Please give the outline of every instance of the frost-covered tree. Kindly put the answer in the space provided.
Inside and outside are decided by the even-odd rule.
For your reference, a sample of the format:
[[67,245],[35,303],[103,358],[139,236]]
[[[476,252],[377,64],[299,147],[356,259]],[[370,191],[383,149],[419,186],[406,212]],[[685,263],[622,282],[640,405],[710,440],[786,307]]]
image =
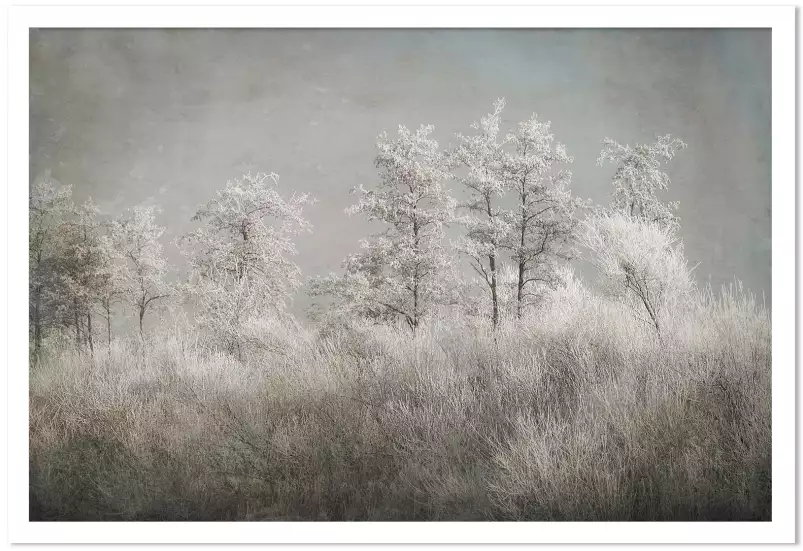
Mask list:
[[165,305],[167,300],[173,293],[172,286],[166,281],[167,265],[160,239],[164,232],[165,228],[156,224],[155,219],[158,209],[153,206],[140,206],[129,209],[120,217],[110,223],[110,236],[115,248],[124,260],[122,275],[125,300],[132,305],[138,318],[140,334],[144,332],[144,319],[147,313],[158,310]]
[[297,252],[292,238],[301,232],[311,231],[311,226],[302,216],[303,208],[314,200],[304,193],[284,200],[277,190],[279,175],[260,173],[253,175],[249,173],[226,183],[226,187],[216,193],[216,197],[199,208],[193,220],[201,223],[200,227],[182,238],[179,244],[189,263],[188,291],[198,302],[197,319],[234,347],[239,348],[240,328],[250,318],[268,313],[277,314],[284,310],[292,292],[299,286],[300,271],[291,258]]
[[603,148],[597,162],[601,167],[607,160],[616,166],[613,181],[614,189],[612,207],[631,216],[637,216],[645,220],[673,227],[677,227],[677,218],[674,212],[678,206],[677,202],[663,203],[657,197],[658,191],[667,189],[670,182],[669,176],[661,170],[662,164],[671,160],[678,151],[687,147],[682,140],[667,135],[659,137],[654,144],[638,144],[634,147],[621,144],[607,137],[603,142]]
[[400,125],[397,137],[391,138],[384,131],[377,139],[378,153],[375,162],[380,171],[380,181],[376,189],[369,190],[361,185],[351,191],[358,196],[358,202],[345,211],[350,215],[364,215],[368,220],[383,223],[387,229],[372,238],[361,241],[362,252],[349,256],[344,262],[345,276],[333,275],[315,280],[312,287],[312,295],[330,294],[339,297],[341,308],[360,315],[383,319],[401,317],[413,331],[434,308],[454,301],[454,266],[452,257],[443,245],[444,226],[452,220],[456,203],[442,183],[450,175],[444,156],[439,150],[438,142],[430,138],[433,126],[421,126],[416,132]]
[[521,319],[523,308],[545,288],[552,288],[560,282],[559,261],[572,259],[575,254],[573,242],[578,223],[574,215],[576,208],[585,204],[570,194],[571,172],[564,167],[573,161],[562,144],[554,142],[554,137],[550,130],[550,122],[542,122],[535,115],[520,124],[506,139],[513,151],[503,156],[503,177],[506,188],[515,197],[516,205],[512,210],[502,213],[511,230],[499,244],[510,251],[517,271],[515,287],[517,317]]
[[40,353],[44,330],[58,323],[58,315],[61,298],[58,289],[56,261],[60,253],[60,229],[66,217],[72,210],[72,190],[70,186],[58,184],[47,172],[31,189],[29,200],[29,253],[30,317],[35,357]]
[[603,277],[609,292],[621,298],[638,312],[641,318],[654,327],[660,337],[663,317],[689,294],[693,287],[691,272],[684,257],[682,243],[677,240],[673,228],[664,224],[619,212],[607,213],[599,212],[584,220],[583,242],[593,253],[593,261]]
[[94,351],[93,308],[102,284],[102,275],[106,269],[106,256],[103,251],[100,230],[101,225],[98,219],[99,209],[90,198],[75,210],[71,219],[62,226],[62,234],[63,250],[59,261],[60,273],[66,292],[68,305],[72,313],[77,344],[85,343]]
[[675,235],[679,225],[676,213],[678,202],[664,203],[657,196],[658,191],[666,190],[670,182],[669,176],[661,170],[662,164],[671,160],[678,151],[687,147],[684,141],[665,134],[652,144],[641,144],[631,147],[606,138],[598,162],[601,166],[606,160],[617,166],[613,178],[614,191],[610,209],[599,209],[585,221],[583,242],[594,254],[593,260],[608,284],[609,290],[623,298],[637,310],[646,313],[646,319],[660,336],[662,317],[689,292],[694,284],[683,253],[682,245]]
[[506,182],[503,171],[505,162],[504,142],[498,140],[501,113],[505,105],[504,99],[498,99],[494,104],[494,111],[471,125],[475,132],[471,136],[456,134],[459,146],[449,154],[454,167],[459,170],[453,175],[468,191],[469,198],[460,205],[469,213],[459,218],[467,233],[457,244],[458,249],[468,257],[472,268],[486,285],[491,297],[491,318],[494,329],[499,322],[498,272],[500,268],[500,251],[508,241],[512,228],[509,218],[497,203],[506,191]]
[[101,235],[97,245],[97,253],[99,258],[98,267],[95,277],[94,299],[97,310],[106,323],[107,342],[111,345],[112,335],[112,315],[114,306],[124,300],[126,291],[126,278],[125,259],[115,247],[111,235]]

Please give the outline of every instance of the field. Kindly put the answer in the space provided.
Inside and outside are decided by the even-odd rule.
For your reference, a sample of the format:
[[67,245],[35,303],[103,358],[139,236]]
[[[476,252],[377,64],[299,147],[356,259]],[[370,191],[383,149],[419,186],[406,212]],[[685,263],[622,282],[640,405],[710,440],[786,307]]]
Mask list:
[[446,314],[421,326],[413,338],[409,330],[340,320],[309,329],[284,321],[255,320],[239,357],[220,350],[207,338],[179,325],[146,338],[112,341],[111,346],[95,345],[94,355],[51,337],[30,373],[30,517],[38,520],[771,520],[771,334],[768,310],[736,287],[719,294],[701,293],[664,327],[661,339],[627,307],[578,290],[558,296],[521,323],[505,323],[493,334],[486,322]]

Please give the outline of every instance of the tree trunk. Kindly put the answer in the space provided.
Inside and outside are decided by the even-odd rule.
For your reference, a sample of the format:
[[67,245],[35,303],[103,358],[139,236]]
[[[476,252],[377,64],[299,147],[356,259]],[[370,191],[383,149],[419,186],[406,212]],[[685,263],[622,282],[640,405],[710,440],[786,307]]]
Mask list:
[[[491,283],[490,281],[492,300],[492,324],[494,331],[497,328],[499,316],[498,307],[497,281],[496,274],[496,243],[493,243],[494,249],[489,256],[489,266],[491,274]],[[490,221],[494,219],[491,203],[491,197],[489,193],[485,195],[486,211]]]
[[414,333],[418,325],[419,320],[418,315],[418,286],[417,273],[416,276],[416,281],[414,282],[413,297],[413,310],[412,329]]
[[92,318],[90,313],[87,313],[87,337],[90,350],[91,353],[94,353],[93,337],[92,328]]
[[76,335],[76,343],[80,348],[81,342],[81,336],[80,323],[79,312],[77,302],[74,298],[73,304],[74,310],[74,320]]
[[143,320],[145,312],[145,308],[141,306],[140,305],[139,316],[139,327],[140,335],[142,338],[143,332]]
[[524,283],[525,265],[524,261],[520,259],[518,269],[517,299],[517,319],[521,320],[522,314],[522,307]]
[[413,286],[413,313],[411,327],[414,334],[416,330],[419,322],[419,284],[420,276],[418,260],[420,240],[419,233],[419,223],[415,212],[417,209],[417,204],[413,204],[413,210],[414,214],[413,219],[413,235],[416,258],[416,263]]
[[523,253],[525,244],[527,217],[526,219],[527,211],[526,207],[527,195],[524,190],[525,183],[524,179],[521,183],[520,195],[521,199],[521,221],[520,246],[518,264],[517,300],[517,319],[521,319],[522,313],[522,306],[525,270],[525,261]]
[[489,254],[489,264],[491,275],[492,312],[492,321],[493,329],[496,330],[499,321],[498,300],[497,288],[496,267],[496,258],[495,254]]
[[107,304],[105,308],[106,312],[107,330],[107,338],[109,346],[111,345],[111,322],[110,305]]
[[41,287],[35,287],[34,312],[34,318],[33,322],[34,328],[34,354],[36,359],[38,360],[40,354],[42,337],[41,334]]
[[419,269],[417,265],[414,276],[413,291],[413,308],[411,326],[414,333],[419,323]]

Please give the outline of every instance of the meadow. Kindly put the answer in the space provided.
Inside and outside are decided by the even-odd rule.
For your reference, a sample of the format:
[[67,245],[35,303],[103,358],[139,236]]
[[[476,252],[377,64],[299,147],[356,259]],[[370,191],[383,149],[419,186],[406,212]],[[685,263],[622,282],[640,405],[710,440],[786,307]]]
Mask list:
[[307,328],[289,319],[253,319],[247,326],[240,356],[223,351],[210,336],[178,323],[145,336],[95,344],[94,352],[51,336],[44,342],[40,361],[30,367],[30,516],[32,520],[654,520],[771,520],[771,329],[768,309],[736,284],[720,292],[698,292],[665,322],[660,338],[623,303],[598,297],[577,285],[553,292],[544,304],[520,321],[504,321],[494,332],[486,320],[448,312],[430,318],[416,330],[339,318]]

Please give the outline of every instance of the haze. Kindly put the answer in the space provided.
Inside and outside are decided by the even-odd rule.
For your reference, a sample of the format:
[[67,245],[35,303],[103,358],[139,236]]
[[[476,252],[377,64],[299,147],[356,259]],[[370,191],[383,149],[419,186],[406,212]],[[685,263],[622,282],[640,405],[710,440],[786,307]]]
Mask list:
[[[445,147],[490,109],[495,98],[506,97],[505,128],[536,113],[552,123],[552,131],[574,157],[572,187],[577,195],[608,205],[612,167],[595,166],[603,137],[633,145],[670,132],[690,144],[667,168],[673,184],[665,199],[680,201],[681,236],[700,283],[710,280],[716,288],[736,277],[770,305],[771,243],[770,30],[676,30],[134,30],[32,30],[30,38],[30,143],[31,183],[48,169],[57,180],[73,185],[77,201],[91,196],[110,216],[138,203],[157,203],[164,209],[159,221],[168,227],[164,246],[171,262],[179,263],[179,253],[168,241],[187,230],[196,208],[238,173],[260,171],[280,173],[282,193],[309,192],[320,201],[306,212],[316,231],[298,238],[298,261],[305,277],[339,270],[341,260],[356,249],[370,226],[342,212],[352,201],[348,190],[360,182],[370,187],[378,178],[373,164],[376,134],[404,125],[435,124],[435,137]],[[309,300],[299,293],[294,309],[301,313]]]

